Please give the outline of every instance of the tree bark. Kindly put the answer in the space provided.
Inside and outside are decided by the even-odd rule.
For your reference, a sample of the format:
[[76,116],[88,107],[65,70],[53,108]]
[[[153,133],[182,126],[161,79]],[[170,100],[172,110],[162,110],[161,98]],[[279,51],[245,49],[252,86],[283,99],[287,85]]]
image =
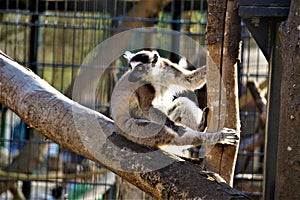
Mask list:
[[[216,106],[215,103],[220,101],[219,108],[214,110],[210,115],[208,130],[212,131],[223,128],[219,126],[224,124],[224,127],[235,129],[239,136],[240,128],[238,101],[237,72],[237,66],[239,50],[239,45],[241,38],[241,21],[238,15],[238,0],[208,0],[208,13],[207,36],[207,42],[208,56],[207,61],[208,67],[207,81],[208,95],[208,104],[209,108]],[[220,174],[226,181],[229,185],[233,185],[233,178],[238,149],[238,145],[223,145],[219,144],[214,146],[205,159],[205,166],[210,170]],[[223,122],[221,118],[218,124],[214,119],[219,119],[217,117],[224,118]],[[223,94],[222,83],[226,94]],[[219,75],[221,73],[221,79],[220,81]],[[226,105],[222,108],[222,104]],[[214,70],[215,67],[219,70]],[[223,114],[221,117],[219,113]]]
[[280,117],[278,141],[277,162],[275,189],[275,199],[300,199],[300,194],[299,190],[300,186],[300,159],[299,161],[300,150],[299,146],[300,136],[299,132],[300,128],[300,48],[300,0],[291,0],[290,9],[287,21],[283,22],[279,28],[279,37],[282,44],[281,48],[281,52],[283,63],[281,83]]
[[[78,154],[82,155],[98,163],[150,194],[157,199],[178,199],[195,198],[228,199],[234,198],[241,199],[247,198],[243,194],[227,185],[216,175],[209,172],[203,171],[200,167],[159,150],[155,150],[133,144],[115,133],[115,128],[112,120],[95,111],[84,107],[64,96],[32,72],[19,65],[2,54],[0,54],[0,103],[5,105],[17,114],[30,126],[46,137]],[[155,169],[155,165],[168,161],[169,164],[161,168]]]

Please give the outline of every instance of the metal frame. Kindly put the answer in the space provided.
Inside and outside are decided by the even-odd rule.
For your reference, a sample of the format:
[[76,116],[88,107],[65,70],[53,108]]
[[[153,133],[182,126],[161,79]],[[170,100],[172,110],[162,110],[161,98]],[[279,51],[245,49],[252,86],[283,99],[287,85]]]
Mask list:
[[280,112],[280,93],[282,69],[282,60],[278,50],[276,47],[280,45],[278,34],[278,28],[281,22],[287,18],[290,4],[290,0],[240,0],[239,14],[255,39],[269,63],[269,77],[268,100],[266,131],[265,142],[264,181],[264,187],[263,191],[264,199],[274,199],[277,156],[277,150],[279,126]]

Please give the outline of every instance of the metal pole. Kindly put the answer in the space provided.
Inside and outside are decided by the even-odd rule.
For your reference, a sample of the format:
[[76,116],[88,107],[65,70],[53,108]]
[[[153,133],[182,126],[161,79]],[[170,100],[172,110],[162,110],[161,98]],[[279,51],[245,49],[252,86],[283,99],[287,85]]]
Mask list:
[[276,48],[279,44],[278,33],[279,22],[269,22],[272,23],[269,27],[273,30],[270,31],[271,35],[270,35],[272,43],[270,56],[269,63],[269,79],[268,98],[267,117],[265,137],[265,146],[264,169],[264,181],[263,194],[265,200],[273,200],[274,198],[275,189],[276,167],[277,154],[278,136],[279,129],[280,109],[280,89],[281,85],[282,65],[282,61],[281,56]]

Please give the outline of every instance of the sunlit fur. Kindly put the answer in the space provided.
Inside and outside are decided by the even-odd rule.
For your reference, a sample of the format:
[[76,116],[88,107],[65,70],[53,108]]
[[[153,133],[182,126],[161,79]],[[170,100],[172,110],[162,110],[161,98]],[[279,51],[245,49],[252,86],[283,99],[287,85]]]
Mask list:
[[164,145],[200,145],[204,143],[214,143],[220,141],[231,143],[235,143],[237,138],[233,130],[224,129],[215,133],[207,133],[199,131],[198,128],[201,124],[202,120],[202,111],[193,101],[186,97],[180,96],[182,92],[188,90],[192,91],[197,88],[202,86],[205,82],[206,67],[201,68],[193,71],[188,71],[179,65],[159,56],[158,52],[154,51],[142,51],[135,53],[125,52],[124,56],[129,63],[130,69],[118,82],[112,95],[111,104],[111,110],[118,132],[128,139],[136,143],[141,145],[154,147]]

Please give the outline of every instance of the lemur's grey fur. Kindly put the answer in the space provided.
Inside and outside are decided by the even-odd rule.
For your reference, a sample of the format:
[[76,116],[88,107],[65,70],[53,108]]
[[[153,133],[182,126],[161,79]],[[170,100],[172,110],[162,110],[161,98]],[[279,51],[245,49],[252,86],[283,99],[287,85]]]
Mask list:
[[207,110],[203,112],[195,103],[186,97],[176,97],[177,94],[186,90],[193,90],[203,85],[205,81],[206,68],[203,67],[193,71],[189,71],[165,58],[161,58],[157,51],[141,51],[134,54],[126,51],[124,57],[128,60],[131,70],[124,74],[117,84],[112,95],[111,104],[112,115],[119,134],[120,134],[133,142],[144,146],[155,147],[163,145],[193,145],[212,144],[218,142],[234,144],[238,138],[234,130],[225,128],[215,133],[209,133],[203,132],[203,124],[205,120],[202,115],[206,116]]

